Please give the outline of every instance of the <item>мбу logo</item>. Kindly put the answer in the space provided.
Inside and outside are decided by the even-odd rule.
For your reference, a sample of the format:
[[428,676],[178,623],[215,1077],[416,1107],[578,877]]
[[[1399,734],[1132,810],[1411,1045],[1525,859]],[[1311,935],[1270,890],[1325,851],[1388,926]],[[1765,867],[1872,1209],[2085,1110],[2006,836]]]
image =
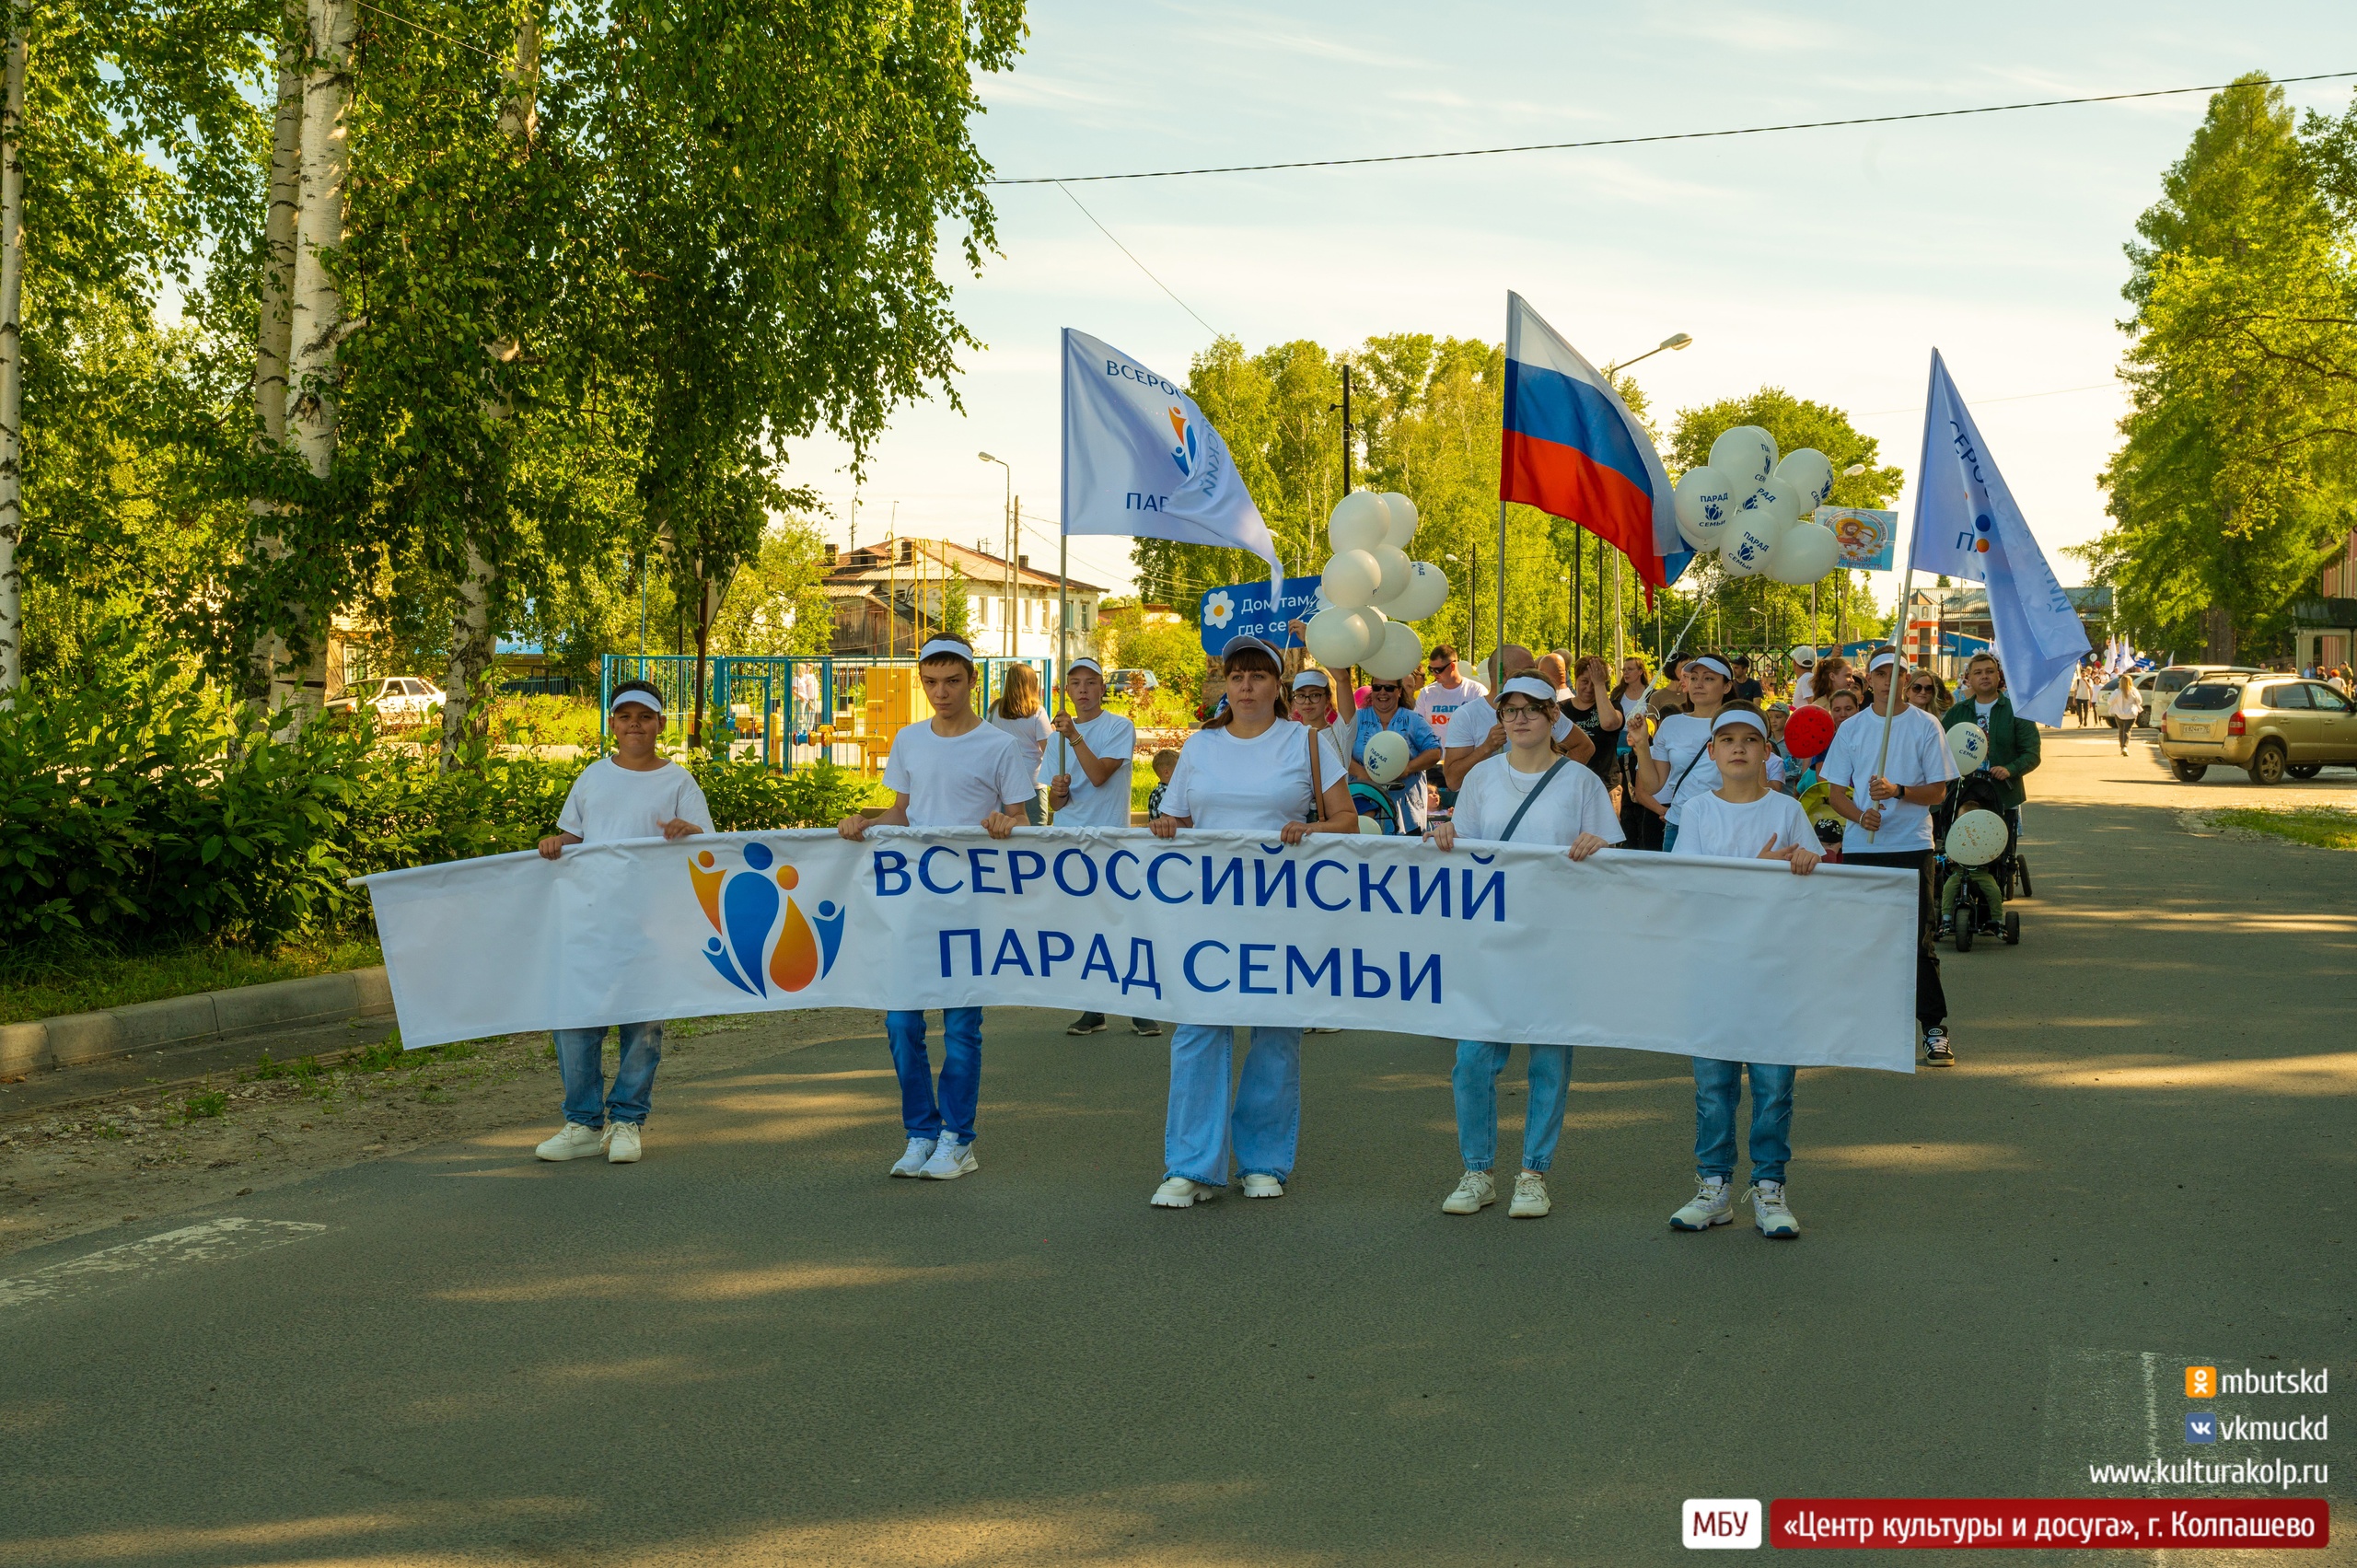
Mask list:
[[791,865],[781,865],[771,874],[773,853],[769,846],[752,842],[742,846],[743,869],[717,869],[713,850],[699,850],[689,868],[696,896],[716,935],[707,940],[702,952],[716,971],[742,992],[765,997],[772,982],[784,992],[797,992],[831,970],[839,949],[846,912],[831,900],[819,902],[815,921],[806,916],[796,901],[782,894],[797,887],[798,875]]

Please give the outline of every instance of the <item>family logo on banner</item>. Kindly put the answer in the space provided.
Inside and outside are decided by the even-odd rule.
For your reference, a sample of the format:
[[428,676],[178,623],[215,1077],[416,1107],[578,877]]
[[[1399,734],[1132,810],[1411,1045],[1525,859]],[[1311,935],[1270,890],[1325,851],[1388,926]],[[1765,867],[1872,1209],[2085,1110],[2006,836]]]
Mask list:
[[1202,646],[1211,656],[1221,656],[1232,638],[1249,634],[1283,648],[1300,645],[1290,630],[1290,621],[1306,621],[1321,607],[1317,596],[1323,578],[1316,575],[1286,579],[1282,592],[1272,599],[1268,583],[1232,584],[1210,589],[1198,600]]
[[[1025,830],[1007,842],[961,830],[875,828],[858,843],[825,829],[569,846],[555,865],[531,852],[388,872],[361,879],[372,897],[403,1040],[413,1049],[511,1032],[819,1005],[900,1009],[1002,1005],[1122,1012],[1210,1024],[1332,1025],[1459,1039],[1621,1047],[1743,1061],[1912,1070],[1913,960],[1885,936],[1914,916],[1915,880],[1904,871],[1829,865],[1798,878],[1782,863],[1607,852],[1574,865],[1557,848],[1465,843],[1447,854],[1412,839],[1321,835],[1295,847],[1242,832],[1192,831],[1168,842],[1137,830]],[[1646,974],[1701,933],[1713,944],[1709,986],[1605,988],[1565,1008],[1557,981],[1566,951],[1600,972]],[[1794,970],[1788,960],[1793,930],[1864,958],[1833,985]]]
[[1899,515],[1894,511],[1824,506],[1815,509],[1812,519],[1833,533],[1837,543],[1837,566],[1852,570],[1892,571]]

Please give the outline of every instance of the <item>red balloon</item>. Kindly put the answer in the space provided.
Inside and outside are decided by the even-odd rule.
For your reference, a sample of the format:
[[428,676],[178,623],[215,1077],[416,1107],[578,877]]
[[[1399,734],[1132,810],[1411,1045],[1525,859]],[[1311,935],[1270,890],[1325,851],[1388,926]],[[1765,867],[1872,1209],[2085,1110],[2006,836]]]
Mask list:
[[1796,759],[1817,758],[1827,750],[1835,736],[1837,725],[1829,713],[1818,707],[1804,705],[1794,711],[1786,722],[1783,738],[1788,749]]

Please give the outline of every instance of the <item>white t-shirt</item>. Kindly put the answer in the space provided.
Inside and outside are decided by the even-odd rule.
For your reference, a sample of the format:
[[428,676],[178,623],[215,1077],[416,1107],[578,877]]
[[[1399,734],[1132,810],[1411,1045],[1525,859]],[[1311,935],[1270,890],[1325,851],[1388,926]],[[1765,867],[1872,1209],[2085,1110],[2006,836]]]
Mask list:
[[1814,692],[1813,669],[1802,672],[1795,680],[1794,701],[1796,705],[1811,702]]
[[994,710],[986,718],[986,723],[1009,736],[1023,751],[1031,767],[1035,784],[1046,745],[1052,737],[1052,727],[1044,711],[1018,718],[1001,717]]
[[682,819],[708,832],[714,830],[705,798],[692,776],[677,763],[666,761],[655,769],[642,772],[624,768],[609,756],[593,761],[577,775],[560,811],[557,827],[587,843],[663,837],[663,822]]
[[1436,682],[1428,682],[1418,692],[1414,710],[1431,724],[1441,738],[1444,748],[1459,743],[1450,741],[1450,723],[1457,710],[1473,699],[1486,696],[1487,689],[1480,681],[1461,677],[1457,685],[1447,688]]
[[1678,855],[1704,855],[1747,859],[1758,858],[1772,834],[1778,852],[1801,845],[1815,853],[1820,848],[1816,831],[1801,804],[1792,796],[1771,791],[1757,801],[1742,804],[1727,802],[1713,790],[1688,801],[1676,842],[1669,853]]
[[1060,747],[1070,779],[1070,803],[1055,811],[1056,826],[1129,827],[1132,772],[1136,740],[1133,721],[1118,714],[1101,711],[1096,718],[1075,724],[1078,734],[1098,759],[1114,759],[1119,764],[1103,785],[1092,784],[1076,751],[1060,738],[1050,738],[1048,757],[1056,758]]
[[[1931,808],[1898,799],[1871,803],[1866,795],[1882,747],[1884,725],[1880,714],[1865,709],[1840,726],[1819,772],[1827,783],[1847,788],[1861,809],[1878,805],[1883,823],[1869,843],[1867,830],[1853,821],[1847,824],[1843,841],[1844,854],[1887,854],[1932,849]],[[1956,779],[1957,772],[1939,721],[1919,708],[1902,703],[1890,723],[1889,751],[1882,775],[1902,787]]]
[[[1513,843],[1568,846],[1583,832],[1591,833],[1609,843],[1620,843],[1625,838],[1607,788],[1585,764],[1566,762],[1515,828]],[[1452,819],[1458,836],[1480,840],[1499,840],[1546,772],[1520,772],[1512,767],[1509,755],[1503,752],[1478,764],[1467,772]]]
[[926,721],[903,726],[895,734],[882,779],[886,788],[909,795],[908,822],[918,827],[979,826],[987,816],[1034,799],[1036,763],[1007,733],[986,722],[958,737],[944,738]]
[[[1160,807],[1164,815],[1189,819],[1194,827],[1272,831],[1288,822],[1308,820],[1312,805],[1307,747],[1312,731],[1292,720],[1278,720],[1260,735],[1247,740],[1235,736],[1227,726],[1199,730],[1187,738]],[[1320,781],[1328,790],[1348,780],[1347,762],[1330,729],[1317,732],[1320,751]]]
[[820,693],[818,677],[812,672],[806,669],[795,675],[793,684],[794,695],[803,703],[814,703],[818,702]]
[[[1445,751],[1471,749],[1480,747],[1500,720],[1485,695],[1474,697],[1459,706],[1451,716],[1451,726],[1440,733]],[[1551,730],[1551,739],[1560,744],[1575,726],[1558,708]]]
[[1664,716],[1649,747],[1654,760],[1668,764],[1662,789],[1670,792],[1665,824],[1683,827],[1683,808],[1686,802],[1717,789],[1723,781],[1714,762],[1707,753],[1713,721],[1691,714],[1674,714]]

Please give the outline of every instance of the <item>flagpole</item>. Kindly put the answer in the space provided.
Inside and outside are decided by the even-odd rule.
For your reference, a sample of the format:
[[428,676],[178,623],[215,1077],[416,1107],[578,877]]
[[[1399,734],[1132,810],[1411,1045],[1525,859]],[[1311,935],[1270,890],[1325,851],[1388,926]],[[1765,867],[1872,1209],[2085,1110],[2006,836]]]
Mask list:
[[[1901,698],[1898,663],[1903,656],[1917,540],[1923,503],[1922,476],[1930,472],[1931,409],[1935,381],[1927,381],[1923,450],[1919,462],[1916,526],[1910,528],[1907,559],[1895,616],[1898,635],[1892,640],[1894,661],[1884,703],[1883,724],[1876,765],[1868,782],[1869,808],[1875,808],[1872,794],[1872,779],[1884,775],[1896,711]],[[1868,655],[1867,687],[1871,697],[1872,654]],[[1873,844],[1879,828],[1868,830],[1867,843]],[[1936,374],[1937,350],[1933,349],[1933,367]]]
[[1492,670],[1493,688],[1504,680],[1502,650],[1505,644],[1505,574],[1506,502],[1501,497],[1498,517],[1497,610],[1496,615],[1497,634],[1492,652],[1496,661]]

